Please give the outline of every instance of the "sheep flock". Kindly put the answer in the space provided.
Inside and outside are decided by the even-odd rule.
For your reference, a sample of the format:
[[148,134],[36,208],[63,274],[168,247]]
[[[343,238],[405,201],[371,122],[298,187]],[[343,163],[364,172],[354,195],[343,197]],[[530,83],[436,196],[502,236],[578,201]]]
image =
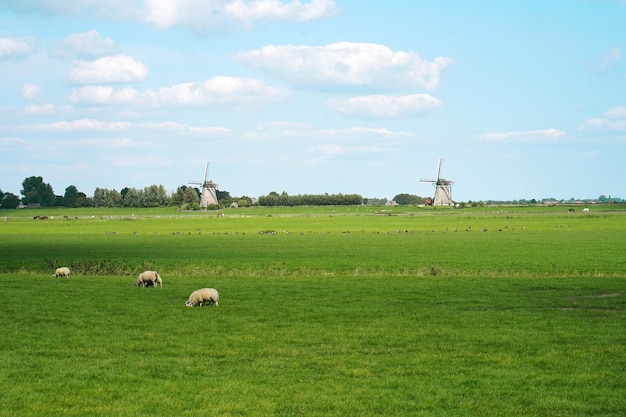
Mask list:
[[[190,294],[186,302],[186,306],[192,307],[195,306],[203,306],[208,305],[217,307],[219,300],[219,294],[217,290],[213,288],[203,288],[194,291]],[[155,287],[159,286],[163,288],[163,280],[157,271],[148,270],[139,274],[137,279],[133,285],[138,288]],[[52,277],[62,277],[69,278],[71,272],[69,267],[58,267]]]

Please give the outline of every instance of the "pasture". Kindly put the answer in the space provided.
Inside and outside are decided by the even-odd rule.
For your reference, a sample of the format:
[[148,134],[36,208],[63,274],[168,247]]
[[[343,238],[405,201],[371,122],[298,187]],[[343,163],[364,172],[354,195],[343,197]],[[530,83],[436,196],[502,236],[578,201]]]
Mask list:
[[[434,210],[411,208],[255,208],[206,213],[181,213],[171,210],[46,210],[49,220],[32,220],[32,213],[14,212],[0,226],[0,361],[0,416],[135,416],[139,415],[216,416],[342,416],[349,415],[482,416],[625,415],[626,343],[623,328],[626,321],[624,240],[626,225],[624,206],[612,206],[602,210],[593,206],[590,214],[570,213],[561,207]],[[220,306],[188,308],[184,302],[191,291],[208,285],[220,290]],[[158,269],[164,281],[163,288],[134,288],[135,275],[145,269]],[[74,271],[69,279],[51,277],[55,267],[68,265]]]

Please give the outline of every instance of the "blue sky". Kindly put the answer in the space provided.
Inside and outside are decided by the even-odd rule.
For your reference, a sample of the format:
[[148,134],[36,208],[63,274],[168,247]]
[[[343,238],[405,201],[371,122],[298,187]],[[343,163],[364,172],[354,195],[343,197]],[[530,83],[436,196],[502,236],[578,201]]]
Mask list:
[[71,184],[91,197],[96,187],[114,189],[163,185],[168,191],[202,178],[206,161],[210,161],[210,178],[233,196],[256,196],[285,191],[291,194],[356,193],[366,197],[391,198],[399,193],[433,195],[433,186],[419,179],[435,177],[439,158],[443,158],[442,177],[455,181],[451,192],[455,201],[548,198],[596,198],[601,195],[626,198],[626,0],[477,1],[231,0],[2,0],[0,8],[0,189],[19,195],[24,178],[41,175],[59,196]]

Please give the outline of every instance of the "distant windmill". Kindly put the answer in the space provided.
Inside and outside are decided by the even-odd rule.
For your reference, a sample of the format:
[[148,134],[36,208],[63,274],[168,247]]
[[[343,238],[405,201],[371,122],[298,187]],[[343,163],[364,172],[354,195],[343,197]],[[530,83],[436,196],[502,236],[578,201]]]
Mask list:
[[216,191],[219,185],[213,182],[208,179],[209,163],[207,161],[206,165],[204,177],[204,181],[190,181],[189,184],[196,185],[202,185],[202,190],[200,202],[200,207],[205,208],[210,205],[218,205],[218,201]]
[[438,166],[437,177],[436,179],[420,179],[420,182],[428,182],[432,183],[435,187],[435,193],[434,198],[432,203],[434,206],[451,205],[455,205],[451,198],[451,186],[453,183],[453,181],[447,180],[441,177],[442,160],[440,157]]

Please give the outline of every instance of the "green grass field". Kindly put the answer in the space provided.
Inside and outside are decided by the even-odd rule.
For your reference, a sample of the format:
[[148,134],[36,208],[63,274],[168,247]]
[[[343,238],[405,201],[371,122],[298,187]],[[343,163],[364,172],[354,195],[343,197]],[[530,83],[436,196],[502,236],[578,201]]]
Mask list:
[[[619,416],[626,415],[625,259],[626,210],[623,206],[593,207],[590,214],[570,213],[561,207],[434,210],[411,208],[315,208],[226,210],[221,218],[214,213],[181,213],[170,210],[45,210],[52,219],[32,221],[32,212],[11,212],[0,226],[0,416],[381,416]],[[189,292],[208,285],[220,290],[220,307],[189,308],[184,305]],[[138,272],[153,268],[162,274],[165,287],[138,289],[132,286]],[[53,268],[68,265],[74,270],[70,279],[52,278]]]

